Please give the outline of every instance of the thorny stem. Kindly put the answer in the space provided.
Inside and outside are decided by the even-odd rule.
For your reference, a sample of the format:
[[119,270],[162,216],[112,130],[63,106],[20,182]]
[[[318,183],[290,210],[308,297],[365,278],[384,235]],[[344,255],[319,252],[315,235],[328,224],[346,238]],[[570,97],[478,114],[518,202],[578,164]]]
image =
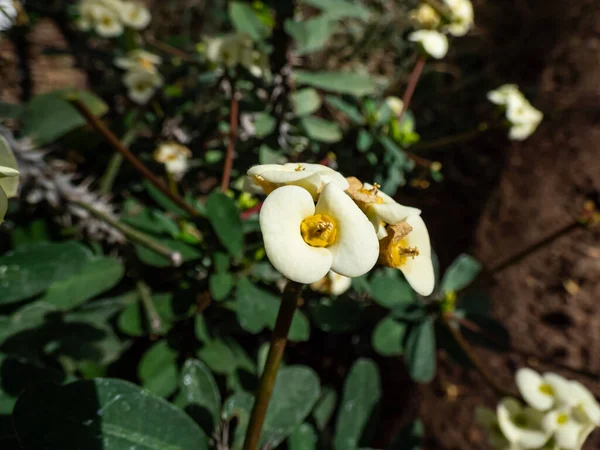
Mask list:
[[112,133],[100,119],[96,117],[82,101],[76,98],[69,98],[67,99],[99,134],[117,151],[134,166],[134,167],[143,177],[147,179],[159,190],[172,201],[192,216],[197,216],[200,214],[196,210],[179,196],[172,193],[160,178],[155,175]]
[[182,258],[181,254],[166,247],[157,242],[149,236],[113,218],[94,208],[90,205],[86,203],[75,201],[74,203],[87,211],[98,219],[110,225],[121,232],[131,241],[141,245],[170,260],[173,266],[176,267],[180,266],[182,262]]
[[[574,374],[582,375],[592,379],[593,380],[598,380],[598,374],[583,369],[579,369],[563,364],[543,360],[537,355],[524,349],[517,347],[511,343],[509,346],[509,350],[513,351],[525,357],[537,360],[570,372]],[[451,320],[455,321],[465,328],[475,333],[480,335],[490,342],[495,344],[499,347],[503,347],[507,344],[501,342],[477,324],[465,318],[449,313],[448,316]]]
[[484,122],[479,124],[477,128],[469,131],[424,142],[415,144],[410,148],[417,150],[428,150],[450,145],[465,142],[474,139],[490,129],[489,123]]
[[151,291],[147,284],[140,280],[136,282],[136,289],[139,295],[143,306],[146,312],[151,333],[155,335],[159,332],[162,326],[162,321],[160,316],[157,310],[151,295]]
[[422,73],[426,60],[426,56],[420,56],[417,61],[412,72],[405,92],[403,98],[403,107],[398,117],[398,123],[401,123],[404,116],[409,107],[411,100],[418,82]]
[[230,181],[236,142],[238,125],[238,112],[239,106],[235,90],[232,86],[230,116],[229,137],[226,154],[221,185],[221,190],[225,193],[228,189]]
[[488,371],[479,358],[470,344],[466,340],[457,328],[452,324],[450,316],[447,313],[441,316],[443,324],[451,334],[454,339],[468,357],[476,369],[490,386],[499,394],[505,396],[515,396],[515,393],[502,387]]
[[275,383],[286,345],[288,335],[301,291],[303,285],[289,280],[283,293],[281,302],[271,340],[269,351],[263,372],[260,381],[258,392],[255,399],[246,434],[244,443],[243,450],[256,450],[259,444],[262,428],[267,411],[270,399]]

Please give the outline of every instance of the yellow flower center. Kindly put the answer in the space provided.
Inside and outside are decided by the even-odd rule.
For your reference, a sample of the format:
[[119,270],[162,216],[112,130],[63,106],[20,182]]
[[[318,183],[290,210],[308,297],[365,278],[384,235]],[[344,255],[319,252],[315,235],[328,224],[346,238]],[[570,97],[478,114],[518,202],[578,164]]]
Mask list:
[[414,258],[418,256],[420,251],[415,247],[409,247],[406,239],[401,239],[392,245],[390,249],[391,255],[391,260],[394,267],[399,267],[406,263],[406,262],[409,257]]
[[101,21],[103,25],[107,26],[111,26],[113,22],[112,18],[108,16],[104,16]]
[[562,413],[558,415],[556,420],[557,424],[562,425],[563,425],[568,422],[569,418],[567,414],[563,413]]
[[316,247],[327,247],[331,245],[335,242],[337,235],[337,228],[335,223],[332,218],[324,214],[316,214],[306,218],[301,224],[301,233],[305,242],[311,246]]
[[298,164],[298,165],[294,170],[298,172],[300,171],[304,171],[306,169],[300,164]]
[[150,59],[142,57],[139,61],[140,66],[145,69],[150,70],[154,69],[154,65],[152,61]]
[[552,396],[554,395],[554,391],[551,385],[547,384],[541,384],[539,387],[539,391],[547,395]]
[[378,183],[374,183],[373,187],[369,189],[363,187],[359,189],[358,190],[359,193],[370,196],[376,196],[375,204],[383,204],[384,202],[383,198],[377,195],[380,187],[381,187]]
[[259,185],[263,190],[266,195],[268,195],[278,187],[278,186],[270,182],[266,181],[263,177],[259,175],[254,175],[253,178],[254,183]]

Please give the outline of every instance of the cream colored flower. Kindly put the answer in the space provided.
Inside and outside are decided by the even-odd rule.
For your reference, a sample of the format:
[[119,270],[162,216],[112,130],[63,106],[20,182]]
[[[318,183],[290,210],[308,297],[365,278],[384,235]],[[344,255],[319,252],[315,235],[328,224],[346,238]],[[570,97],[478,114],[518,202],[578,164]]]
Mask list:
[[83,31],[87,31],[91,30],[94,26],[96,22],[96,16],[99,9],[96,7],[100,4],[98,0],[82,0],[78,5],[78,16],[77,23],[77,27]]
[[417,9],[413,10],[409,13],[409,16],[414,25],[421,29],[434,29],[438,27],[441,22],[441,18],[438,12],[432,7],[428,4],[422,3]]
[[440,59],[446,56],[449,46],[447,37],[443,34],[434,30],[419,30],[409,34],[408,39],[411,41],[419,43],[424,51],[433,58]]
[[522,368],[517,371],[516,376],[516,383],[520,393],[528,404],[535,409],[542,411],[546,411],[555,406],[568,400],[571,395],[572,389],[569,381],[559,375],[552,373],[548,373],[541,375],[529,368]]
[[560,449],[569,450],[578,450],[581,445],[581,437],[588,427],[574,419],[571,414],[570,409],[566,408],[562,408],[553,410],[546,414],[543,421],[543,429],[550,435],[552,435],[556,444]]
[[490,446],[498,450],[516,450],[519,448],[515,445],[511,444],[501,431],[497,417],[496,412],[488,408],[479,407],[475,409],[475,419],[479,424],[485,430]]
[[125,74],[123,78],[123,82],[128,89],[128,97],[134,102],[140,104],[145,104],[154,94],[157,88],[161,86],[163,82],[160,74],[156,73],[137,71],[132,71]]
[[17,20],[18,11],[13,0],[0,0],[0,31],[5,31],[11,28]]
[[19,173],[16,160],[8,143],[1,135],[0,137],[0,225],[3,221],[8,207],[8,199],[15,196],[16,197],[19,179]]
[[543,428],[542,423],[544,419],[544,413],[528,407],[523,408],[521,404],[516,400],[512,398],[505,398],[498,404],[497,411],[498,424],[503,434],[511,444],[515,444],[524,449],[536,449],[541,447],[547,442],[550,437],[550,433]]
[[517,85],[511,84],[507,84],[501,86],[495,90],[491,91],[487,94],[487,98],[493,103],[504,106],[506,110],[506,116],[511,125],[508,137],[512,140],[523,140],[530,136],[537,128],[543,119],[543,115],[540,111],[533,107],[530,103],[520,91]]
[[387,237],[381,240],[379,262],[385,266],[400,269],[413,289],[422,296],[428,296],[433,292],[435,281],[429,235],[425,224],[421,217],[417,215],[408,216],[404,221],[397,224],[387,226]]
[[487,97],[489,101],[495,104],[502,105],[506,105],[512,97],[522,95],[517,85],[515,84],[504,84],[496,89],[491,91],[487,93]]
[[310,285],[311,289],[314,291],[330,295],[340,296],[350,288],[352,283],[351,278],[338,274],[330,270],[324,278]]
[[149,9],[144,5],[134,2],[127,1],[122,4],[119,12],[120,12],[121,19],[124,24],[136,30],[141,30],[147,27],[151,20],[151,15]]
[[454,36],[464,36],[474,26],[474,13],[472,4],[470,0],[445,0],[446,5],[448,6],[452,14],[452,19],[450,23],[443,28],[450,34]]
[[162,63],[162,58],[159,56],[145,50],[139,49],[128,52],[126,56],[115,58],[115,65],[122,69],[130,71],[144,71],[153,73],[157,73],[157,66]]
[[264,241],[266,253],[273,266],[289,279],[301,283],[309,284],[321,280],[331,270],[346,277],[356,277],[367,273],[376,263],[379,250],[379,244],[372,225],[363,213],[347,194],[334,183],[329,183],[322,189],[316,208],[311,194],[304,188],[297,186],[281,186],[268,195],[260,211],[260,225]]
[[245,189],[252,192],[256,193],[261,191],[268,195],[274,190],[279,187],[287,185],[294,185],[302,187],[309,191],[315,200],[325,185],[329,183],[335,183],[340,189],[345,190],[349,187],[347,180],[338,172],[326,166],[320,164],[300,163],[287,163],[282,165],[276,164],[269,164],[253,166],[247,172],[248,177],[245,183]]
[[573,413],[580,421],[593,424],[596,427],[600,426],[600,406],[595,397],[584,385],[577,381],[570,381],[570,394],[568,403],[573,409]]
[[239,63],[242,54],[249,49],[252,49],[252,39],[247,34],[241,33],[232,33],[221,37],[205,39],[206,45],[206,56],[209,61],[217,64],[221,64],[231,68],[235,66]]
[[180,179],[184,175],[188,168],[188,161],[192,154],[190,150],[186,147],[174,142],[167,142],[162,144],[154,151],[154,159],[158,162],[165,164],[165,168],[167,172],[173,175],[176,179]]
[[119,36],[123,33],[124,29],[123,25],[117,12],[114,11],[109,8],[99,4],[92,6],[93,10],[92,14],[95,18],[94,29],[97,34],[103,37],[110,38]]
[[399,98],[394,96],[388,96],[385,101],[388,107],[392,112],[395,116],[399,116],[401,113],[403,109],[404,105],[403,101]]
[[249,71],[253,76],[259,77],[263,75],[269,69],[269,65],[268,56],[264,53],[257,50],[250,46],[242,46],[240,50],[240,58],[239,63]]

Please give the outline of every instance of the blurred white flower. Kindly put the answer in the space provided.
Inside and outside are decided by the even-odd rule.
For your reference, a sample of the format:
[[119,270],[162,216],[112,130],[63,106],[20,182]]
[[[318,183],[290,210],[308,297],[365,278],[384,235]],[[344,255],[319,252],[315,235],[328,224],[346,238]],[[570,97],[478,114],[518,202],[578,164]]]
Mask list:
[[424,51],[433,58],[440,59],[446,56],[449,46],[447,37],[443,34],[434,30],[419,30],[408,34],[408,40],[419,43]]
[[124,29],[123,25],[117,12],[101,4],[96,4],[92,6],[93,10],[92,15],[95,19],[94,30],[100,36],[108,38],[120,36],[123,33]]
[[496,412],[488,408],[479,407],[475,409],[475,419],[478,423],[485,430],[490,446],[498,450],[517,450],[517,448],[510,443],[503,434],[500,428],[497,417]]
[[174,142],[167,142],[162,144],[154,151],[154,159],[158,162],[164,164],[167,172],[171,174],[177,179],[181,179],[187,170],[188,168],[188,161],[192,154],[189,148]]
[[340,173],[326,166],[320,164],[300,163],[287,163],[285,164],[268,164],[253,166],[247,172],[248,177],[245,181],[245,190],[254,193],[258,193],[263,192],[268,195],[274,190],[279,187],[287,185],[294,185],[302,187],[308,191],[316,199],[325,185],[331,182],[337,185],[341,190],[345,190],[349,187],[348,182]]
[[98,0],[82,0],[78,5],[78,16],[77,24],[78,28],[83,31],[87,31],[91,30],[94,26],[96,22],[96,15],[98,10],[97,5],[99,4]]
[[151,20],[151,13],[147,7],[139,3],[126,1],[120,6],[120,14],[122,22],[126,25],[136,30],[141,30],[147,27]]
[[16,159],[9,144],[6,139],[0,136],[0,224],[4,222],[4,218],[7,211],[9,198],[16,196],[19,179],[19,173]]
[[524,449],[538,449],[544,445],[550,437],[550,433],[543,428],[542,423],[545,415],[541,412],[529,407],[524,407],[516,400],[512,398],[505,398],[498,404],[497,411],[498,424],[503,434],[511,444],[515,444]]
[[505,84],[487,93],[488,100],[495,104],[502,105],[506,105],[510,98],[514,96],[521,95],[519,88],[516,84]]
[[561,402],[567,401],[571,394],[572,389],[569,381],[559,375],[552,373],[548,373],[541,375],[529,368],[522,368],[517,371],[515,380],[520,393],[528,404],[535,409],[542,411],[546,411]]
[[115,60],[115,65],[122,69],[130,71],[145,71],[153,73],[157,73],[157,66],[162,63],[162,58],[159,56],[142,49],[137,49],[128,52],[126,56],[118,57]]
[[314,291],[330,295],[340,296],[350,288],[352,283],[351,278],[338,274],[330,270],[327,275],[320,280],[310,285],[311,289]]
[[504,106],[506,111],[506,117],[511,125],[509,132],[509,138],[512,140],[523,140],[533,134],[543,119],[543,114],[530,104],[530,103],[520,91],[517,85],[511,84],[507,84],[501,86],[495,90],[488,92],[487,97],[492,103]]
[[244,33],[233,33],[218,37],[205,39],[206,47],[206,56],[209,61],[217,64],[221,64],[231,68],[237,65],[240,61],[241,56],[244,51],[251,50],[253,45],[250,36]]
[[18,14],[17,9],[13,0],[0,0],[0,32],[5,31],[11,28],[14,24],[17,18]]
[[390,96],[385,99],[385,101],[388,107],[392,112],[395,116],[399,116],[401,113],[403,109],[404,105],[403,101],[399,98],[394,96]]
[[251,47],[242,47],[240,54],[240,59],[239,63],[249,71],[253,75],[256,77],[260,77],[269,69],[269,65],[268,58],[266,54],[255,49]]
[[452,19],[450,23],[443,28],[450,34],[454,36],[464,36],[474,26],[474,13],[472,4],[470,0],[444,0],[452,14]]
[[309,284],[321,280],[331,270],[346,277],[356,277],[367,273],[376,263],[379,250],[378,240],[371,224],[361,210],[343,190],[334,183],[329,183],[323,188],[316,206],[310,193],[304,188],[297,186],[281,186],[268,195],[260,211],[260,225],[267,256],[274,267],[289,279],[301,283]]
[[380,263],[388,267],[400,269],[408,282],[415,291],[423,296],[428,296],[433,292],[435,281],[429,235],[425,223],[419,215],[408,216],[404,221],[394,225],[388,225],[387,230],[388,235],[380,241]]
[[434,29],[438,27],[441,22],[441,18],[438,12],[432,7],[428,4],[422,3],[417,9],[413,10],[408,14],[411,20],[418,28],[423,29]]
[[138,104],[146,104],[154,94],[157,88],[161,87],[163,83],[162,77],[157,73],[141,71],[131,71],[124,74],[123,81],[128,90],[128,97],[134,102]]
[[543,421],[543,429],[550,435],[552,435],[556,444],[560,449],[569,450],[578,450],[581,445],[581,436],[588,427],[584,424],[577,421],[572,417],[571,412],[569,408],[560,408],[547,413]]

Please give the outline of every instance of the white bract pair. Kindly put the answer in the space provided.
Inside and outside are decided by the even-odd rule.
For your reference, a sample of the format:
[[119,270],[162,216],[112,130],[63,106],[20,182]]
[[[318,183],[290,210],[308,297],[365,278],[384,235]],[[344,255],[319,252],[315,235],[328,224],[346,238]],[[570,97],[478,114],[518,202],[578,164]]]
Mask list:
[[365,274],[379,261],[386,266],[399,268],[416,291],[423,295],[432,293],[434,281],[429,236],[417,209],[403,206],[378,190],[378,186],[364,185],[355,178],[346,179],[340,173],[320,164],[290,163],[281,165],[270,164],[252,167],[248,172],[246,187],[254,191],[261,190],[267,194],[260,213],[260,224],[267,255],[274,267],[291,280],[307,284],[319,282],[327,284],[322,279],[331,271],[345,277],[356,277]]
[[123,76],[123,82],[128,91],[128,97],[134,102],[138,104],[146,104],[154,94],[156,90],[163,85],[163,79],[158,71],[157,66],[161,64],[162,60],[159,56],[141,49],[137,49],[129,52],[125,57],[119,57],[115,59],[115,65],[120,68],[126,70]]
[[244,33],[232,33],[219,37],[205,38],[206,50],[206,56],[208,60],[216,64],[221,64],[229,68],[233,68],[239,64],[244,67],[255,76],[259,77],[268,70],[268,59],[267,55],[254,47],[254,44],[250,36]]
[[511,84],[507,84],[501,86],[495,90],[491,91],[487,94],[487,98],[493,103],[504,107],[507,119],[510,123],[509,138],[512,140],[523,140],[533,134],[543,119],[543,114],[533,106],[525,97],[519,89],[517,85]]
[[151,20],[151,14],[147,7],[139,3],[130,1],[118,0],[81,0],[78,6],[79,17],[77,23],[79,28],[84,31],[94,30],[98,35],[108,38],[120,36],[124,31],[125,27],[140,30],[146,28],[149,24]]
[[7,141],[0,135],[0,224],[4,222],[4,218],[8,207],[8,199],[16,196],[17,194],[19,179],[19,173],[16,159]]
[[189,148],[174,142],[166,142],[159,145],[159,146],[154,153],[154,159],[158,162],[164,164],[167,172],[172,175],[176,180],[180,180],[184,175],[188,169],[188,161],[192,154]]
[[590,391],[577,381],[572,381],[553,373],[539,374],[531,369],[525,368],[519,370],[516,375],[516,382],[520,393],[528,405],[526,407],[514,398],[505,398],[499,404],[495,413],[485,408],[477,411],[477,420],[487,429],[490,445],[497,449],[523,450],[528,449],[561,450],[579,450],[591,432],[600,425],[600,406]]

